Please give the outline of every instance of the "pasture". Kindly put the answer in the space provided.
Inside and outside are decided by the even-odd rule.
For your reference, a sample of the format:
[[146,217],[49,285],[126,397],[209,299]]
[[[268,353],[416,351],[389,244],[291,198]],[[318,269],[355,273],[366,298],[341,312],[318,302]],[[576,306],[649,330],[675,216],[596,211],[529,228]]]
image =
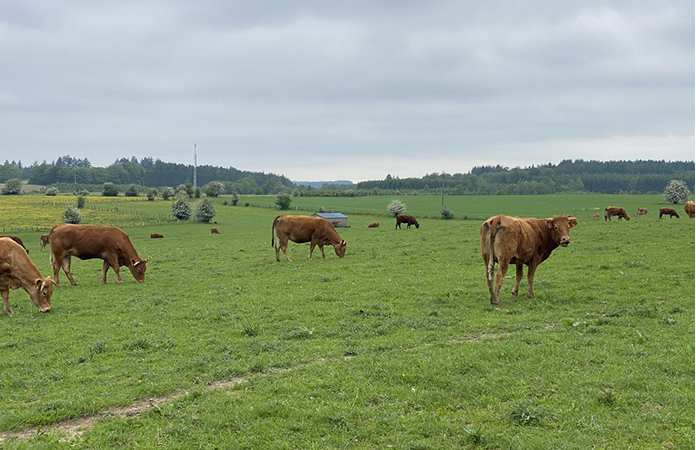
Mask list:
[[[138,284],[125,269],[121,286],[109,270],[107,286],[101,284],[101,260],[72,261],[77,286],[64,285],[54,291],[51,313],[41,315],[22,290],[9,292],[15,315],[0,317],[0,444],[5,448],[218,448],[589,449],[677,449],[694,447],[694,219],[657,219],[658,196],[446,197],[456,217],[467,215],[477,220],[439,220],[439,215],[440,197],[401,197],[421,224],[420,229],[394,231],[394,219],[385,217],[389,197],[358,199],[293,199],[292,207],[312,204],[349,213],[349,228],[336,230],[348,243],[344,260],[326,247],[326,259],[307,260],[309,245],[288,244],[292,262],[275,262],[270,226],[278,210],[217,204],[219,235],[210,235],[210,225],[145,222],[139,226],[124,226],[141,258],[149,258],[145,284]],[[509,296],[514,269],[503,286],[500,311],[490,307],[479,248],[480,219],[499,213],[542,217],[563,213],[578,215],[568,248],[559,248],[536,270],[534,299]],[[40,230],[12,233],[22,238],[41,274],[51,275],[47,251],[39,252]],[[167,214],[171,202],[134,202],[102,220],[117,224],[125,210]],[[591,218],[594,207],[625,206],[631,222]],[[638,205],[650,208],[648,216],[633,217]],[[268,201],[271,197],[240,199],[240,204]],[[34,223],[28,211],[22,218],[28,230]],[[162,232],[164,239],[149,239],[151,232]],[[382,223],[378,229],[366,228],[373,220]]]

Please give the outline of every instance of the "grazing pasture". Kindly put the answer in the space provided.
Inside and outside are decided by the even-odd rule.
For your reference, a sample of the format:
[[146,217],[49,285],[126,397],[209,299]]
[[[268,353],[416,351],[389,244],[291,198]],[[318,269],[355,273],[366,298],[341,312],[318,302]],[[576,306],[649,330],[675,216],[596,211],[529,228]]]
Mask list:
[[[504,281],[499,311],[490,306],[478,238],[482,220],[438,220],[439,201],[431,214],[413,197],[402,198],[422,225],[418,232],[396,232],[391,227],[367,228],[379,215],[350,216],[351,227],[339,230],[348,245],[344,259],[328,251],[325,259],[307,260],[308,244],[292,244],[293,262],[278,264],[271,243],[271,226],[277,209],[223,206],[218,198],[216,220],[224,233],[211,237],[210,225],[166,223],[124,228],[142,258],[149,258],[146,283],[124,276],[124,283],[101,285],[101,260],[74,261],[73,270],[81,285],[55,287],[50,314],[40,314],[21,290],[9,297],[16,315],[0,317],[0,445],[4,448],[352,448],[589,449],[677,449],[694,447],[694,221],[685,220],[660,221],[654,214],[619,223],[592,219],[593,208],[616,204],[633,211],[640,205],[656,211],[660,201],[650,196],[605,199],[588,196],[461,198],[477,218],[501,213],[542,217],[564,213],[579,217],[568,248],[558,248],[536,272],[536,298],[510,297],[514,273]],[[44,276],[51,274],[47,252],[38,252],[41,231],[13,233],[29,244],[30,256]],[[351,200],[361,209],[360,199],[307,199],[348,213]],[[170,201],[129,203],[129,208],[166,214]],[[386,214],[387,196],[373,212]],[[165,234],[167,239],[149,239],[154,230]],[[461,213],[446,200],[458,218]]]

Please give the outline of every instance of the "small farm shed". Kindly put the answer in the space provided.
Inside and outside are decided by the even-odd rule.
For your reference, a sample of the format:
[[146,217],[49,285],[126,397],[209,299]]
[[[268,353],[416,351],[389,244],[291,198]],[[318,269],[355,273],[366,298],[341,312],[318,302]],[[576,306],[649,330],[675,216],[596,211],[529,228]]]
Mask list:
[[332,223],[334,227],[348,227],[347,222],[347,218],[344,214],[338,213],[316,213],[312,216],[320,217],[325,219]]

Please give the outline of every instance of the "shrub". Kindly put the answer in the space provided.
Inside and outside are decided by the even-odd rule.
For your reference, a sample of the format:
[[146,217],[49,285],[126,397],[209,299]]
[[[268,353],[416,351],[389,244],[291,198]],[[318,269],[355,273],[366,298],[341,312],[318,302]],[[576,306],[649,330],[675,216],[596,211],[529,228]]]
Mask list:
[[114,196],[118,196],[118,189],[114,183],[110,182],[107,182],[103,184],[102,191],[102,195],[105,196],[109,197]]
[[161,188],[161,195],[164,200],[169,200],[174,194],[174,189],[168,186],[166,186]]
[[57,195],[59,192],[58,188],[54,186],[48,186],[45,190],[45,195],[48,196],[57,196]]
[[22,189],[22,185],[21,180],[17,179],[18,178],[14,178],[6,181],[3,189],[2,190],[2,195],[16,195],[20,194]]
[[216,211],[213,203],[209,198],[204,198],[196,201],[194,209],[194,219],[198,222],[209,223],[212,218],[216,215]]
[[77,224],[81,223],[84,217],[80,212],[78,208],[74,205],[68,205],[65,210],[63,216],[63,223]]
[[140,192],[140,188],[138,185],[134,184],[129,184],[124,193],[125,196],[130,197],[136,197],[138,196]]
[[690,192],[685,182],[681,180],[675,180],[671,180],[665,188],[664,193],[666,201],[675,204],[685,203],[688,200]]
[[231,205],[233,206],[237,206],[239,201],[237,193],[233,193],[231,199]]
[[281,210],[288,210],[292,201],[292,197],[287,193],[283,192],[283,193],[278,194],[276,198],[275,203]]
[[222,194],[224,190],[224,184],[218,181],[211,181],[211,182],[207,184],[205,188],[205,192],[208,197],[218,197]]
[[406,205],[402,202],[398,200],[392,200],[387,207],[387,209],[389,213],[396,217],[399,214],[403,214],[406,210]]
[[81,195],[77,197],[76,202],[77,208],[80,209],[84,208],[86,202],[84,196]]
[[157,189],[153,188],[152,188],[148,190],[147,195],[148,200],[154,200],[158,192],[157,193]]
[[444,205],[441,210],[441,213],[442,219],[446,220],[450,220],[454,218],[454,216],[450,209],[445,205]]
[[176,191],[176,195],[178,195],[182,192],[186,197],[190,198],[193,197],[194,192],[193,185],[190,183],[185,183],[177,186],[175,190]]
[[172,215],[179,220],[188,220],[191,216],[191,207],[185,194],[179,193],[174,201],[172,205]]

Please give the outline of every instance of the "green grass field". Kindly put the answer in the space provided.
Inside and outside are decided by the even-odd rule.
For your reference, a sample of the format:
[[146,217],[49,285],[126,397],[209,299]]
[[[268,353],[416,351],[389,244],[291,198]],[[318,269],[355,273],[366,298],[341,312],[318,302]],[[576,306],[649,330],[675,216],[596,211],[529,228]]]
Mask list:
[[[65,285],[55,290],[50,314],[40,314],[22,290],[9,293],[15,315],[0,317],[0,445],[4,448],[216,448],[331,449],[335,448],[472,449],[675,449],[694,448],[694,220],[657,218],[660,196],[556,196],[530,197],[493,196],[445,198],[456,217],[476,220],[439,220],[440,197],[399,197],[421,221],[421,229],[396,230],[385,209],[391,197],[346,199],[293,198],[292,206],[348,212],[350,228],[337,230],[348,244],[344,260],[327,247],[326,258],[307,259],[308,245],[289,244],[293,262],[277,262],[270,241],[274,209],[223,205],[227,198],[217,199],[219,235],[210,235],[210,225],[166,223],[124,227],[141,257],[149,259],[146,283],[138,285],[126,269],[122,286],[109,271],[107,285],[101,285],[101,260],[72,260],[77,287]],[[536,271],[534,299],[509,296],[514,273],[507,273],[499,312],[490,307],[479,248],[479,219],[498,213],[543,217],[562,213],[577,214],[580,225],[571,231],[572,245],[559,249]],[[39,231],[15,233],[28,245],[31,258],[44,275],[51,274],[47,251],[39,252]],[[170,202],[131,202],[117,213],[167,214]],[[627,208],[631,222],[591,218],[594,211],[610,204]],[[241,198],[240,203],[272,206],[274,197]],[[632,217],[638,205],[650,208],[648,216]],[[365,228],[371,221],[381,221],[380,229]],[[149,239],[156,230],[166,238]]]

